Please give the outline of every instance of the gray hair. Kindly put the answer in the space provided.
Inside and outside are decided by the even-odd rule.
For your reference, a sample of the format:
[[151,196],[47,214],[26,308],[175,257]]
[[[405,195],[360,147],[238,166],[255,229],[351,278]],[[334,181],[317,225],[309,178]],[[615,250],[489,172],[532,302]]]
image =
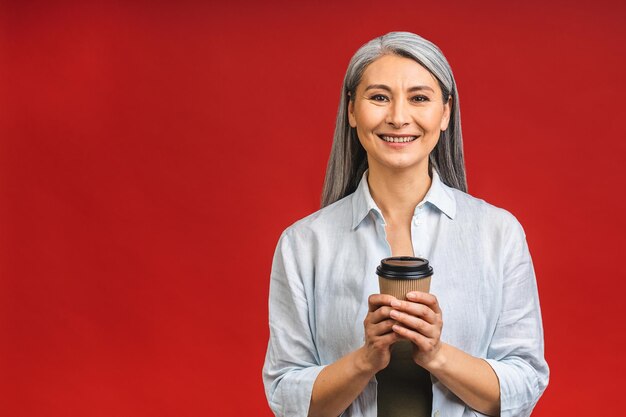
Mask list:
[[348,103],[355,95],[355,91],[367,66],[383,55],[392,54],[412,59],[424,67],[437,79],[442,92],[444,104],[450,96],[452,100],[451,114],[448,128],[440,134],[439,141],[429,156],[429,171],[435,169],[443,182],[447,185],[465,192],[467,188],[463,150],[458,93],[452,71],[446,59],[437,46],[420,36],[407,32],[391,32],[366,43],[358,50],[350,61],[343,83],[332,147],[327,167],[322,195],[321,207],[325,207],[354,192],[363,174],[368,167],[366,151],[359,142],[356,130],[350,126],[348,118]]

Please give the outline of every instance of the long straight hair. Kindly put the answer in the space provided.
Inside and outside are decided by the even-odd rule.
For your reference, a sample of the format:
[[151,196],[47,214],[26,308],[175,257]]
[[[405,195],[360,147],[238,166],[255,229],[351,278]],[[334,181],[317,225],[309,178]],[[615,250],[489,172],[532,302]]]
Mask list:
[[448,128],[440,134],[439,141],[429,156],[429,171],[435,169],[443,182],[447,185],[465,192],[467,188],[463,151],[459,101],[456,85],[450,66],[439,48],[424,38],[409,32],[392,32],[365,43],[351,59],[344,78],[331,151],[327,167],[322,195],[321,207],[325,207],[354,192],[363,174],[368,167],[366,151],[360,143],[355,129],[350,126],[348,118],[348,102],[355,97],[355,91],[367,66],[380,57],[387,54],[393,54],[414,60],[428,70],[437,80],[442,91],[444,103],[451,97],[452,105]]

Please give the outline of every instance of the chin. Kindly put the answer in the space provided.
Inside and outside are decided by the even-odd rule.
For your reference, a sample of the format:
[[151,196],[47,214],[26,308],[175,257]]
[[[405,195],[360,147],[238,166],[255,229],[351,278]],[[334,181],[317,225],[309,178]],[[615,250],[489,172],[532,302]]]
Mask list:
[[394,171],[408,170],[412,170],[417,169],[420,165],[420,161],[390,161],[382,165],[382,169],[383,168]]

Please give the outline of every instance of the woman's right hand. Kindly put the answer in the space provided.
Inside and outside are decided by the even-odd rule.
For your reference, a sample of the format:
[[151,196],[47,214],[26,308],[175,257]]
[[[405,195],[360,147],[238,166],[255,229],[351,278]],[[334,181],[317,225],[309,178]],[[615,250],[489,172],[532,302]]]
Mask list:
[[365,318],[364,323],[364,345],[361,349],[361,358],[364,369],[371,373],[375,373],[387,367],[391,357],[390,347],[401,338],[392,330],[392,326],[398,322],[390,318],[390,313],[392,309],[391,302],[397,299],[391,295],[381,294],[374,294],[369,296],[368,301],[368,313]]

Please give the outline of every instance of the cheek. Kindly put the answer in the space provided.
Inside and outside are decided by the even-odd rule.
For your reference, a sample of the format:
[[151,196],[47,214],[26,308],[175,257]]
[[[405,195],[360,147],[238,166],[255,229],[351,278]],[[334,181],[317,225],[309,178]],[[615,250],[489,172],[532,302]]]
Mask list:
[[382,123],[384,123],[386,112],[386,108],[374,106],[368,103],[357,103],[354,108],[353,118],[357,126],[363,130],[374,129]]
[[440,131],[442,126],[445,121],[443,119],[444,114],[441,110],[433,109],[424,114],[422,119],[425,126],[429,130]]
[[358,139],[362,146],[367,149],[369,146],[370,138],[367,132],[363,131],[363,129],[359,127],[357,127],[356,131]]

